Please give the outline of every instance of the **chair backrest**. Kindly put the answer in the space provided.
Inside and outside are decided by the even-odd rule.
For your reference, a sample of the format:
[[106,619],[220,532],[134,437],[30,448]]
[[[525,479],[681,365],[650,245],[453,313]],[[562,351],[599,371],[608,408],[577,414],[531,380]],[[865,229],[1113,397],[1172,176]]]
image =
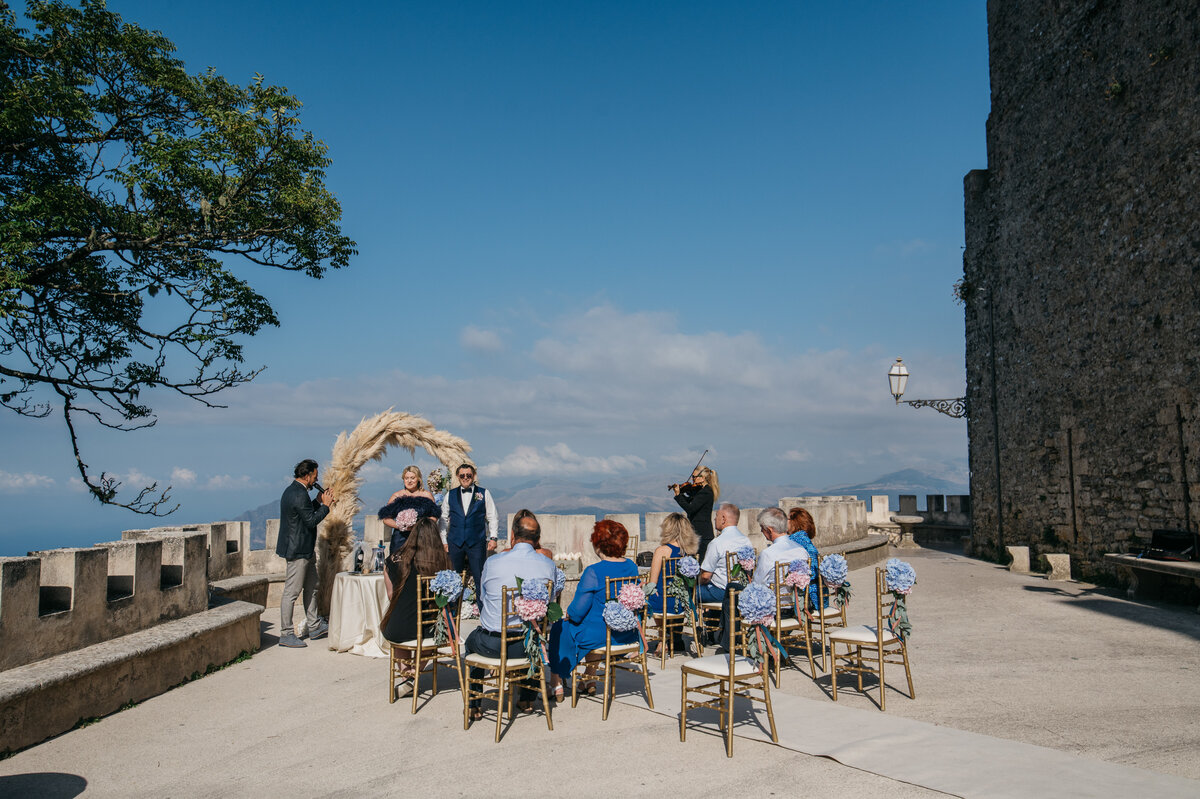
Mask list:
[[437,594],[431,590],[430,585],[435,576],[418,576],[417,607],[417,637],[422,638],[426,637],[426,631],[436,623],[438,614],[441,610],[437,604]]
[[[637,585],[641,591],[642,579],[640,575],[623,577],[605,577],[605,601],[615,601],[624,586],[630,584]],[[647,608],[644,604],[640,611],[634,614],[640,616],[639,621],[644,623]],[[606,638],[610,640],[612,630],[606,626]]]
[[747,657],[747,634],[751,627],[742,620],[738,606],[738,596],[742,592],[738,589],[730,589],[728,596],[729,604],[728,640],[727,644],[729,671],[729,679],[733,679],[736,666],[736,656]]
[[626,546],[625,557],[636,561],[639,550],[640,540],[638,536],[630,534]]
[[893,595],[886,589],[886,569],[876,566],[875,573],[875,584],[877,624],[877,629],[881,639],[885,629],[885,618],[891,615],[895,599]]
[[[524,636],[525,622],[518,617],[515,608],[515,600],[521,597],[519,590],[514,587],[502,586],[501,597],[501,619],[507,620],[516,619],[516,623],[503,624],[500,631],[501,637],[501,661],[506,660],[506,646],[513,639]],[[543,630],[544,623],[544,619],[531,623],[540,634]],[[548,592],[552,595],[553,589],[553,580],[545,580]]]
[[657,588],[659,597],[662,599],[662,615],[666,615],[668,607],[670,596],[667,592],[667,587],[669,583],[678,573],[678,564],[683,556],[673,557],[667,556],[663,558],[659,575]]
[[[781,622],[785,610],[794,606],[793,595],[795,589],[785,584],[784,580],[790,571],[790,562],[779,561],[774,564],[774,581],[771,586],[774,590],[776,599],[775,608],[775,621],[777,629]],[[803,607],[802,603],[796,611],[798,618]],[[800,602],[806,602],[805,598],[801,595]]]

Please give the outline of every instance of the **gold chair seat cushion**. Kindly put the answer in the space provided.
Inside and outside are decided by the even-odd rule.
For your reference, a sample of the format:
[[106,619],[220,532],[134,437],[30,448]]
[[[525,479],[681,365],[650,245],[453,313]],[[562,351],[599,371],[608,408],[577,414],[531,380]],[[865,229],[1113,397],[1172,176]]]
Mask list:
[[[418,645],[418,638],[403,642],[395,642],[392,644],[394,647],[408,649],[416,649]],[[430,637],[420,641],[420,645],[422,649],[432,649],[436,646],[434,638]]]
[[803,626],[802,621],[793,617],[789,618],[785,618],[781,619],[778,629],[782,631],[797,629]]
[[706,609],[711,609],[720,610],[723,606],[722,602],[701,602],[699,607]]
[[829,606],[818,612],[814,612],[813,615],[816,616],[820,615],[826,618],[836,617],[840,618],[842,611],[835,606]]
[[[692,659],[681,667],[688,671],[714,677],[729,676],[729,654],[721,654]],[[748,676],[759,673],[759,667],[750,659],[740,656],[735,659],[734,670],[734,677]]]
[[[828,638],[833,641],[856,644],[876,644],[879,640],[877,628],[871,624],[856,627],[840,629],[829,633]],[[883,635],[883,643],[888,643],[899,640],[891,631],[884,630]]]
[[[501,667],[502,663],[500,658],[487,657],[482,655],[472,653],[466,656],[463,660],[467,664],[482,668],[497,669]],[[521,668],[527,668],[529,664],[528,658],[518,658],[520,659],[509,658],[506,663],[508,669]]]
[[648,616],[652,621],[665,618],[667,620],[683,619],[687,616],[682,613],[652,613]]

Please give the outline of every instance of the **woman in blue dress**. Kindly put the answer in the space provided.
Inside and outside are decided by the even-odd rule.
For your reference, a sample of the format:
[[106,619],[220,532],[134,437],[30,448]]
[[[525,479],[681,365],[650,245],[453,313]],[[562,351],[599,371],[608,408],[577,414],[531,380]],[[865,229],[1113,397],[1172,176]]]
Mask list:
[[664,584],[669,583],[674,576],[677,569],[677,562],[666,564],[667,558],[678,558],[684,555],[696,555],[698,539],[691,523],[683,513],[672,513],[665,518],[660,527],[660,544],[654,551],[650,569],[649,584],[657,588],[658,592],[648,598],[649,613],[662,613],[665,599],[668,613],[681,613],[678,599],[664,596]]
[[[556,698],[561,699],[563,695],[563,681],[591,651],[605,646],[607,627],[602,615],[605,602],[616,598],[605,596],[606,578],[638,576],[637,567],[633,561],[624,557],[629,536],[625,526],[610,520],[596,522],[590,541],[601,560],[583,570],[578,587],[561,623],[552,628],[549,649],[550,666],[553,672],[552,685]],[[638,639],[638,633],[635,629],[623,632],[612,631],[613,644],[635,643]],[[596,689],[595,681],[588,681],[580,685],[584,693],[594,694]],[[595,666],[590,666],[587,675],[595,675]]]
[[828,606],[828,597],[821,603],[818,596],[818,584],[817,573],[819,553],[812,539],[816,537],[815,523],[812,516],[805,508],[795,507],[788,512],[788,529],[791,540],[800,545],[808,552],[810,565],[809,605],[813,608]]
[[[696,555],[698,539],[692,524],[683,513],[672,513],[665,518],[660,527],[660,544],[654,551],[649,574],[649,584],[657,589],[656,593],[647,598],[648,612],[653,615],[662,613],[665,600],[667,613],[677,613],[684,612],[677,598],[666,596],[666,586],[675,576],[679,561],[667,562],[671,558],[679,558],[684,555]],[[655,654],[660,643],[656,642],[653,651],[649,654]],[[677,647],[681,647],[683,642],[676,640]]]

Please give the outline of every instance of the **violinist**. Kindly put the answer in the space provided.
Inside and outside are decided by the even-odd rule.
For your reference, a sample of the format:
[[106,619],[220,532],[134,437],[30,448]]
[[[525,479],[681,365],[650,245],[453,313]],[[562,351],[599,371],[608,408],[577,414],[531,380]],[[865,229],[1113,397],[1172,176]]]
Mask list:
[[705,466],[696,466],[689,483],[671,485],[675,500],[686,514],[694,529],[699,540],[699,558],[703,556],[714,536],[712,521],[712,514],[714,503],[719,497],[719,485],[717,472]]

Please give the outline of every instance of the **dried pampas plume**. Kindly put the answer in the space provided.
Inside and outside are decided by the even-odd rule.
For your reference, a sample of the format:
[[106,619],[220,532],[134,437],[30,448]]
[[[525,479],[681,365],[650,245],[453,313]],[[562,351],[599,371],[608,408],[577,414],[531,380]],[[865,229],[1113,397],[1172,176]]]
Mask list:
[[320,610],[323,615],[328,615],[333,582],[351,548],[353,536],[352,521],[362,508],[358,490],[363,482],[358,472],[369,461],[382,459],[391,447],[402,447],[411,454],[420,446],[452,472],[462,462],[469,462],[470,446],[464,439],[437,429],[423,417],[389,410],[370,418],[364,418],[351,433],[342,432],[335,441],[329,465],[324,471],[327,481],[325,487],[338,499],[323,523],[319,535]]

